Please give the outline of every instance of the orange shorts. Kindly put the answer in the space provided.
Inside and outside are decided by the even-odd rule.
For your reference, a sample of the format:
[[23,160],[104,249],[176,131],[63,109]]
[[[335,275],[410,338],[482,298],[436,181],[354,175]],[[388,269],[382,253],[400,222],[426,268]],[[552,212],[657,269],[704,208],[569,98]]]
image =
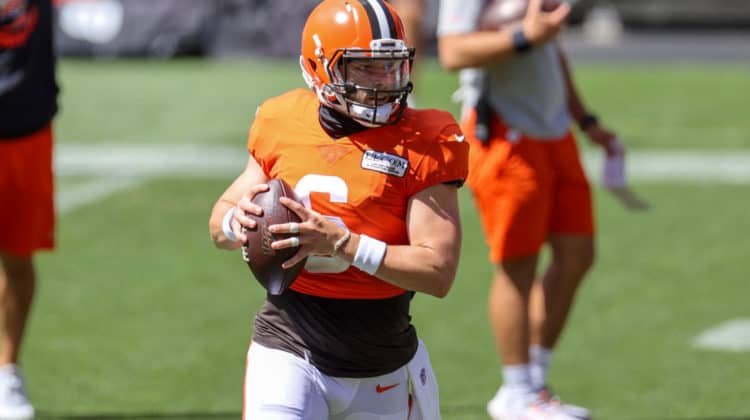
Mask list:
[[54,248],[55,213],[54,209],[52,157],[52,126],[48,126],[28,136],[9,140],[0,140],[0,252],[21,257],[31,256],[36,250]]
[[472,111],[462,122],[462,129],[471,143],[469,174],[467,182],[474,195],[490,251],[489,260],[496,262],[537,254],[550,234],[594,235],[594,226],[591,191],[580,161],[574,136],[570,131],[561,139],[552,141],[534,139],[509,129],[496,117],[492,123],[493,136],[488,146],[483,146],[474,136],[475,115]]

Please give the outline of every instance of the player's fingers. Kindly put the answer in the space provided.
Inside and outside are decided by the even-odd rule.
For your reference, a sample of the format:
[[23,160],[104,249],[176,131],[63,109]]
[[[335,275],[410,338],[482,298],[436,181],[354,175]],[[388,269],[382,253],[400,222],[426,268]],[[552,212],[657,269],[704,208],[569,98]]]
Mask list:
[[244,210],[249,213],[254,214],[258,216],[262,216],[263,212],[262,208],[252,202],[253,199],[258,193],[268,191],[270,187],[268,184],[262,183],[264,184],[257,184],[251,187],[238,203],[238,207]]
[[240,242],[245,243],[247,240],[246,229],[244,229],[240,222],[235,218],[230,222],[230,223],[232,230],[237,238]]
[[234,213],[234,217],[233,219],[237,221],[240,225],[250,229],[256,228],[257,224],[255,220],[247,216],[246,211],[238,206]]
[[301,230],[301,224],[296,222],[291,222],[289,223],[285,223],[270,225],[268,228],[270,232],[278,234],[278,233],[299,234]]
[[548,13],[547,15],[549,22],[555,25],[562,25],[568,17],[571,11],[571,8],[569,4],[565,2],[563,2],[556,8]]
[[527,17],[532,16],[536,16],[541,12],[542,8],[543,0],[530,0],[528,3],[526,15]]
[[290,222],[289,224],[288,222],[288,227],[289,233],[295,234],[299,233],[300,230],[299,225],[300,227],[299,223],[295,222]]
[[283,269],[288,269],[299,263],[301,261],[308,256],[308,252],[303,248],[302,247],[299,251],[288,260],[281,264]]
[[300,246],[300,236],[293,236],[291,237],[271,242],[271,248],[275,249],[295,248]]
[[257,216],[263,216],[263,211],[262,207],[252,202],[250,197],[246,195],[238,202],[237,207],[247,213],[256,215]]
[[251,199],[258,193],[268,191],[269,189],[270,188],[268,184],[262,183],[264,184],[257,184],[250,188],[250,189],[246,195],[247,196]]
[[300,203],[286,197],[280,197],[279,200],[281,204],[282,204],[297,214],[303,221],[307,219],[310,215],[310,211]]
[[623,156],[626,154],[626,150],[623,144],[614,133],[608,131],[609,140],[608,144],[610,149],[616,154]]

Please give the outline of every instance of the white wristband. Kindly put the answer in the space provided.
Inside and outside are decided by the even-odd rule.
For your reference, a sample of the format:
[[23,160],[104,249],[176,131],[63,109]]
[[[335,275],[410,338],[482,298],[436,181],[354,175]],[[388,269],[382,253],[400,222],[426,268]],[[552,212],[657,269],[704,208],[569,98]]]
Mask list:
[[358,246],[352,265],[357,268],[371,275],[375,274],[382,263],[384,258],[387,246],[385,242],[372,238],[363,234],[360,237]]
[[226,238],[235,243],[238,239],[232,230],[231,225],[231,221],[233,217],[236,207],[232,207],[232,208],[228,210],[223,219],[222,224],[222,231]]

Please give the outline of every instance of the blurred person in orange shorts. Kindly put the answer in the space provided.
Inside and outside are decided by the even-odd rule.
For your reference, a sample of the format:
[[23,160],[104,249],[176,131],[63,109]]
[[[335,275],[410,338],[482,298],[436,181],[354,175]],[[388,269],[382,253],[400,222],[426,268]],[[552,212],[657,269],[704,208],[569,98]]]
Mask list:
[[[577,289],[594,260],[594,222],[590,187],[581,164],[571,126],[574,120],[592,142],[602,147],[609,156],[624,152],[613,132],[599,125],[597,118],[584,105],[573,82],[565,54],[554,40],[570,12],[570,6],[564,3],[549,7],[549,1],[532,0],[514,23],[488,29],[481,24],[488,15],[482,0],[441,0],[438,28],[438,49],[441,65],[450,70],[461,70],[462,128],[471,145],[469,183],[480,215],[494,270],[488,303],[490,322],[502,362],[503,385],[487,406],[490,416],[496,419],[585,419],[591,417],[587,409],[560,402],[547,386],[547,373],[555,346],[566,322]],[[536,281],[539,254],[545,242],[551,249],[551,260],[540,281]]]
[[35,251],[54,248],[54,211],[52,157],[53,138],[51,122],[57,110],[57,92],[52,34],[52,6],[50,0],[0,0],[0,262],[0,315],[2,319],[0,334],[0,419],[20,419],[33,418],[34,410],[28,399],[22,374],[18,366],[21,345],[34,294],[36,278],[33,257]]

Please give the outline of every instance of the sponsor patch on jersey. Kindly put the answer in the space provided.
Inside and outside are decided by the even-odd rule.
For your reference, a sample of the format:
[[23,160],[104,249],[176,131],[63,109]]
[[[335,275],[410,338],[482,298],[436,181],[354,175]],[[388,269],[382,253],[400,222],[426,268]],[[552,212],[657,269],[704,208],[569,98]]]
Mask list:
[[400,177],[404,177],[408,167],[408,160],[404,158],[386,153],[369,150],[364,153],[361,164],[362,168]]

